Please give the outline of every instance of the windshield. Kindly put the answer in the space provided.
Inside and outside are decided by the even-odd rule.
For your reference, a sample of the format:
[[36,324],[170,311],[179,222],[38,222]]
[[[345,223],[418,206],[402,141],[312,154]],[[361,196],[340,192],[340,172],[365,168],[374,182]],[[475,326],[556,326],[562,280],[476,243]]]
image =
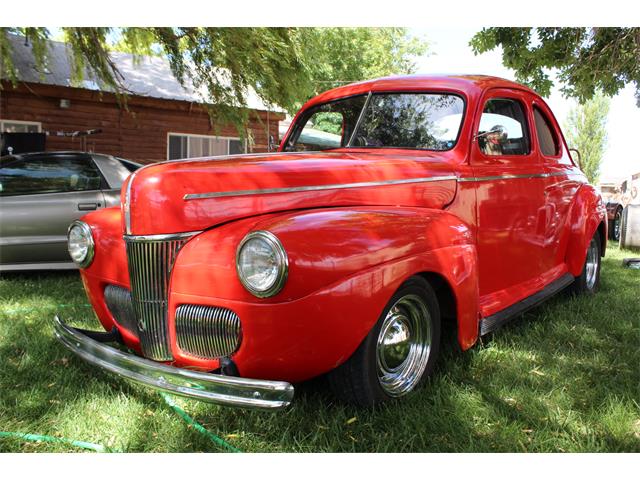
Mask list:
[[435,150],[441,151],[451,149],[456,143],[462,120],[464,108],[464,102],[459,96],[451,94],[417,93],[377,93],[369,95],[362,95],[339,100],[311,108],[300,118],[293,130],[285,147],[286,151],[314,151],[345,147],[360,148],[401,148]]

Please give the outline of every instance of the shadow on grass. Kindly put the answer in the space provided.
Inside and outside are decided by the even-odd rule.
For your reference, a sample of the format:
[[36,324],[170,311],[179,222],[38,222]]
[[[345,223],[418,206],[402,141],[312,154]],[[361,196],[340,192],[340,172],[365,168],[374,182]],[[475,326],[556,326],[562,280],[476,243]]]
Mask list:
[[[441,361],[424,388],[401,400],[367,411],[341,403],[331,395],[323,377],[297,386],[293,408],[277,413],[231,409],[187,400],[180,401],[184,409],[210,430],[244,451],[350,452],[547,451],[640,451],[638,388],[640,384],[638,343],[639,277],[637,271],[623,270],[616,254],[604,261],[601,293],[593,297],[574,298],[563,294],[513,322],[470,351],[459,353],[453,335],[446,336]],[[4,315],[0,320],[0,420],[1,428],[74,437],[132,451],[221,451],[217,447],[178,419],[155,392],[99,372],[71,355],[53,339],[50,319],[55,302],[62,298],[70,304],[86,302],[77,273],[0,276],[1,298],[10,299],[11,306],[39,305],[40,312]],[[91,308],[73,307],[64,312],[75,323],[91,314]],[[0,443],[0,450],[18,451],[26,448],[17,442]],[[48,451],[65,451],[57,446]]]

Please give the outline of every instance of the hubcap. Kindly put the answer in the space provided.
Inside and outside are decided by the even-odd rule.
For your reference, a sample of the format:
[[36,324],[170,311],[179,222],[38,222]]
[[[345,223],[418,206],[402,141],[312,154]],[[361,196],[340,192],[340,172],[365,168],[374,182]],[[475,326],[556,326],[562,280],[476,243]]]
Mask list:
[[597,273],[599,261],[598,246],[595,238],[592,238],[587,252],[586,265],[586,285],[590,290],[594,287],[596,280]]
[[424,301],[418,295],[406,295],[398,300],[388,312],[383,322],[377,341],[377,370],[379,382],[383,390],[390,396],[396,397],[404,395],[413,389],[419,381],[424,372],[428,361],[431,348],[431,317]]
[[619,212],[617,212],[614,221],[614,240],[618,241],[620,238],[620,232],[621,216]]

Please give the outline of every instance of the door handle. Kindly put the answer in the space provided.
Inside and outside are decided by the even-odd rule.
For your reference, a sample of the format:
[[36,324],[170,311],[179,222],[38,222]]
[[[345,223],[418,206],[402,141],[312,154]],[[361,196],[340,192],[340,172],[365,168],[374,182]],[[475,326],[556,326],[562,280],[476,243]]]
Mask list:
[[95,210],[101,205],[98,203],[79,203],[77,206],[79,211],[88,211]]

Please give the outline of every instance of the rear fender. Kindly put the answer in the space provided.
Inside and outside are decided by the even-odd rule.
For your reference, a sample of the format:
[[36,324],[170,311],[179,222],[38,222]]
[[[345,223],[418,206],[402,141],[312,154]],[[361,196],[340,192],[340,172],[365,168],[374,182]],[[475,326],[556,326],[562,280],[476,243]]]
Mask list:
[[603,257],[605,251],[607,239],[607,213],[605,205],[600,195],[592,185],[584,184],[576,194],[571,212],[569,225],[570,231],[566,255],[566,262],[569,272],[574,276],[579,276],[583,268],[589,243],[597,230],[601,228],[600,237]]

